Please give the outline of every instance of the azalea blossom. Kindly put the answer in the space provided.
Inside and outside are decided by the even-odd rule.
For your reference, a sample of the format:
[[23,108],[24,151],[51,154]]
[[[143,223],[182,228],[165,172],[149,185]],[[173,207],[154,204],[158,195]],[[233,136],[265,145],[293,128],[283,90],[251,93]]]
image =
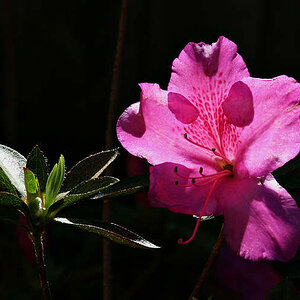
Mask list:
[[167,90],[160,89],[159,84],[141,83],[141,100],[126,109],[119,119],[117,125],[117,134],[120,142],[131,154],[147,159],[150,164],[150,188],[148,196],[152,206],[165,207],[175,212],[199,216],[194,232],[190,238],[179,243],[184,244],[189,242],[194,238],[202,216],[224,215],[224,231],[227,242],[242,257],[253,260],[265,259],[287,261],[295,255],[300,241],[300,211],[295,202],[286,190],[277,183],[271,172],[283,165],[297,155],[300,149],[300,126],[299,113],[300,85],[292,78],[283,75],[272,79],[259,79],[250,77],[247,68],[234,43],[224,37],[220,37],[217,42],[210,45],[202,43],[189,43],[173,62],[171,78]]

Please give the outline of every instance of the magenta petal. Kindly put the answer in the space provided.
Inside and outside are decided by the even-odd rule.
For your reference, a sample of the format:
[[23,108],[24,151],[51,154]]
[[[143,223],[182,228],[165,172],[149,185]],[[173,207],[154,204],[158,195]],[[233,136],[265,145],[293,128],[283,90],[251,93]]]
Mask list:
[[220,43],[218,42],[211,45],[208,45],[202,42],[198,44],[194,43],[189,43],[187,47],[186,48],[186,52],[190,57],[193,60],[197,63],[201,64],[204,72],[206,76],[211,77],[215,75],[217,73],[219,65],[220,45]]
[[[258,261],[256,262],[244,259],[238,256],[225,242],[223,247],[216,263],[216,267],[214,271],[215,275],[218,279],[220,285],[233,290],[237,293],[242,296],[244,300],[264,300],[272,288],[281,281],[281,276],[275,271],[270,262],[264,261]],[[233,299],[226,297],[226,293],[223,295],[224,299]]]
[[[122,124],[122,128],[126,133],[131,135],[135,137],[142,137],[145,132],[145,124],[144,119],[141,113],[139,113],[139,109],[140,107],[139,103],[134,103],[136,104],[131,105],[123,114],[120,119],[120,121]],[[133,127],[132,124],[136,124]]]
[[168,95],[168,105],[169,109],[173,112],[176,118],[176,119],[185,124],[189,124],[196,120],[199,115],[199,113],[196,107],[188,100],[183,96],[177,93],[169,92]]
[[[162,164],[150,167],[150,187],[148,197],[151,205],[157,207],[164,207],[174,212],[195,215],[199,215],[210,188],[212,185],[207,185],[199,187],[195,186],[191,186],[191,179],[184,179],[180,176],[190,177],[199,176],[198,170],[192,170],[178,164],[170,163],[164,163]],[[219,193],[219,189],[216,189],[211,198],[205,211],[205,215],[210,215],[216,212],[217,208],[217,201]],[[176,166],[178,174],[174,172]],[[183,187],[188,186],[190,187]]]
[[254,116],[253,101],[253,97],[251,92],[249,88],[245,83],[239,81],[234,83],[231,88],[228,96],[223,103],[222,106],[224,113],[228,119],[229,122],[234,125],[239,127],[243,127],[250,124],[252,121]]
[[196,106],[196,102],[209,102],[217,104],[222,102],[225,98],[232,84],[250,75],[243,60],[237,52],[237,46],[231,41],[224,37],[220,37],[217,42],[210,45],[202,43],[189,43],[180,54],[178,58],[174,60],[172,67],[173,72],[169,81],[168,91],[179,93],[185,97]]
[[294,256],[298,248],[300,241],[300,211],[296,203],[283,187],[277,183],[273,176],[270,175],[263,184],[259,183],[254,179],[242,179],[236,178],[227,184],[224,190],[222,201],[224,217],[224,227],[226,239],[232,248],[237,251],[243,258],[254,260],[264,259],[273,260],[287,261]]
[[145,83],[140,85],[142,90],[141,95],[141,102],[132,105],[122,114],[117,123],[117,132],[118,138],[122,145],[132,154],[147,159],[150,164],[159,164],[165,162],[177,162],[189,167],[194,167],[200,164],[208,170],[212,168],[215,164],[207,153],[207,151],[202,151],[196,146],[188,142],[184,137],[185,130],[182,122],[178,121],[168,107],[168,93],[160,88],[158,84],[149,84]]
[[239,139],[241,144],[236,159],[236,167],[238,174],[243,175],[257,177],[264,176],[281,166],[293,158],[299,153],[300,147],[300,118],[300,84],[293,79],[286,76],[282,76],[269,80],[250,78],[242,80],[250,89],[253,95],[254,114],[254,118],[251,124],[245,127],[241,134]]

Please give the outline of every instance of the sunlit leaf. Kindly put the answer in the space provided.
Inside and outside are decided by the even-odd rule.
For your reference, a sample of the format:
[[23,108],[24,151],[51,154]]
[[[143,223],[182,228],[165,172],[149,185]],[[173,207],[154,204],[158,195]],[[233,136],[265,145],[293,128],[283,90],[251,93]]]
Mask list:
[[16,191],[14,187],[11,183],[9,179],[2,169],[0,167],[0,191],[3,192],[8,192],[14,194],[16,194]]
[[0,192],[0,205],[8,207],[17,209],[23,211],[23,212],[27,210],[27,206],[19,197],[14,194],[13,194],[6,192]]
[[26,167],[34,173],[38,179],[41,191],[45,193],[47,179],[48,177],[48,169],[46,159],[41,151],[38,146],[35,146],[28,156],[27,161]]
[[104,151],[90,156],[82,160],[75,165],[71,169],[67,174],[62,189],[62,193],[70,190],[82,182],[88,180],[92,178],[96,178],[112,163],[119,153],[117,149],[112,150]]
[[40,216],[43,210],[42,203],[42,199],[38,197],[33,198],[35,199],[31,199],[31,200],[28,204],[29,209],[31,217],[34,219]]
[[137,234],[119,225],[111,223],[97,222],[92,222],[85,220],[72,219],[62,218],[55,218],[54,220],[58,222],[80,228],[87,231],[103,236],[117,243],[139,248],[149,248],[156,249],[160,247],[153,244]]
[[25,197],[26,195],[26,191],[24,181],[24,174],[23,169],[26,165],[26,159],[21,154],[14,150],[6,146],[2,145],[0,145],[0,167],[4,172],[8,178],[15,188],[19,191],[21,195]]
[[45,204],[46,208],[50,207],[50,206],[54,201],[61,188],[62,183],[64,179],[65,169],[65,163],[64,158],[61,154],[58,164],[55,164],[48,178],[46,185],[46,189]]
[[146,175],[140,175],[124,179],[104,190],[103,190],[91,199],[111,198],[119,196],[122,196],[139,192],[147,190],[149,186],[149,176],[148,174]]
[[24,169],[24,177],[25,185],[27,193],[28,194],[34,194],[34,195],[38,193],[38,187],[35,176],[29,169],[25,168]]
[[[201,222],[206,221],[212,220],[216,218],[216,216],[215,215],[211,215],[209,216],[202,216],[201,218]],[[199,216],[195,215],[192,216],[197,219],[199,218]]]
[[57,198],[62,197],[62,198],[52,205],[49,210],[49,214],[54,212],[56,213],[63,208],[75,203],[84,198],[88,197],[97,193],[101,190],[108,188],[112,185],[119,181],[117,178],[106,176],[88,180],[80,184],[74,188],[68,193],[59,194]]

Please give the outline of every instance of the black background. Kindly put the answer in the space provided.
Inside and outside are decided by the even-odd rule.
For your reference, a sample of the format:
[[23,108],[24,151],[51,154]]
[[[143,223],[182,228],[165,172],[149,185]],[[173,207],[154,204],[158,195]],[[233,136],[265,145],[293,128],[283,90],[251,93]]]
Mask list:
[[[121,5],[121,1],[66,0],[62,1],[18,0],[1,0],[0,13],[0,143],[10,146],[26,156],[33,146],[38,144],[48,157],[50,165],[54,164],[61,153],[65,156],[68,169],[81,158],[105,149],[105,133],[112,73]],[[284,74],[294,77],[299,81],[300,74],[299,35],[299,21],[296,1],[285,0],[276,5],[274,1],[248,0],[211,1],[129,0],[128,15],[123,58],[121,68],[118,104],[118,116],[128,106],[139,99],[138,82],[156,82],[166,89],[170,74],[172,61],[189,41],[212,43],[222,34],[235,42],[253,77],[269,78]],[[162,209],[149,208],[132,197],[114,200],[112,216],[113,221],[132,229],[164,247],[159,253],[128,248],[117,245],[113,245],[114,299],[186,299],[192,290],[217,236],[221,220],[202,225],[195,242],[185,247],[176,246],[177,238],[192,232],[194,221],[191,217],[176,215]],[[102,299],[101,239],[75,229],[52,225],[47,233],[47,252],[48,272],[55,299]],[[0,224],[0,299],[40,299],[36,271],[25,258],[19,247],[15,228]],[[78,217],[101,218],[101,203],[95,202],[78,204],[64,213]],[[121,148],[121,155],[116,164],[115,177],[126,177],[126,151]],[[119,145],[115,137],[115,146]]]

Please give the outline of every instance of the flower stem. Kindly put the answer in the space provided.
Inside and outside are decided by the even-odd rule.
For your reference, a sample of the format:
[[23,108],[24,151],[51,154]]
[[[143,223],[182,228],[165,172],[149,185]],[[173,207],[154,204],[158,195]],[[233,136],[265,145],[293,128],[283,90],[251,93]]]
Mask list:
[[45,300],[49,300],[51,299],[51,295],[49,283],[46,276],[45,263],[44,256],[43,237],[43,233],[41,232],[33,232],[35,233],[31,233],[31,239],[33,243],[36,261],[38,267],[39,275],[40,282],[43,294]]
[[[121,13],[119,25],[116,52],[113,69],[111,86],[111,90],[109,102],[109,108],[107,125],[106,134],[106,149],[111,149],[113,145],[116,119],[119,82],[121,64],[123,52],[126,25],[128,4],[129,0],[123,0],[122,3]],[[103,300],[112,300],[112,280],[111,253],[111,243],[108,239],[104,239],[103,242]],[[102,218],[104,222],[110,222],[110,203],[109,199],[105,199],[103,205]],[[112,175],[113,171],[112,166],[107,169],[106,175]]]
[[189,299],[189,300],[193,300],[197,299],[200,290],[210,271],[210,270],[214,263],[218,255],[224,239],[224,226],[223,224],[220,233],[214,246],[210,256],[203,271],[202,272],[200,278],[197,283]]

